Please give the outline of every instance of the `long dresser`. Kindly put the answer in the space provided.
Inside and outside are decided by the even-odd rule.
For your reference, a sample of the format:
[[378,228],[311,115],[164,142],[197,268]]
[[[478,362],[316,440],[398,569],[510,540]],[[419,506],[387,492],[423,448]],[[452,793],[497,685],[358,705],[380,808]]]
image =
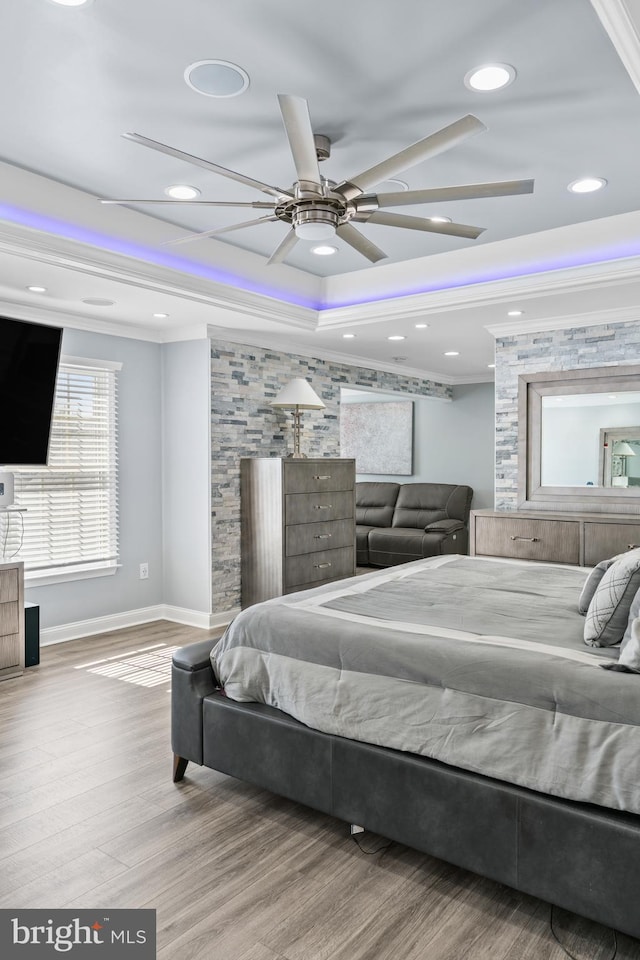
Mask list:
[[246,458],[241,460],[241,561],[242,607],[355,574],[355,459],[304,459]]
[[23,673],[25,660],[24,618],[24,583],[22,562],[0,563],[0,680],[12,678]]
[[640,516],[631,515],[546,513],[534,511],[505,511],[477,510],[470,514],[470,555],[502,557],[589,566],[593,566],[601,560],[640,546]]

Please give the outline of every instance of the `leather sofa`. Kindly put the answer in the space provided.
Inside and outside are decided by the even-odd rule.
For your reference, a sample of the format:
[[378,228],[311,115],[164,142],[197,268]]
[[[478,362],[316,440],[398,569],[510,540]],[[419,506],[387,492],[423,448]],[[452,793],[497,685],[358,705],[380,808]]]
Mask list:
[[466,554],[468,550],[468,522],[473,489],[465,485],[430,483],[357,482],[356,487],[356,530],[357,564],[361,566],[389,566],[427,557],[453,553]]

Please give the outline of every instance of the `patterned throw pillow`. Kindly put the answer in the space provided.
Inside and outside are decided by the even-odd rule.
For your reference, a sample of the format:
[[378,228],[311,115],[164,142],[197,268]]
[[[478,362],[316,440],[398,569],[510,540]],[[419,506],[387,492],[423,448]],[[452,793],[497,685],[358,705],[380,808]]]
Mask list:
[[621,555],[616,555],[614,557],[600,561],[591,571],[584,585],[578,601],[578,612],[584,615],[587,613],[590,603],[606,571]]
[[610,646],[622,641],[628,623],[631,604],[640,586],[640,547],[621,555],[607,569],[599,583],[589,605],[585,621],[584,638],[585,643],[592,646]]

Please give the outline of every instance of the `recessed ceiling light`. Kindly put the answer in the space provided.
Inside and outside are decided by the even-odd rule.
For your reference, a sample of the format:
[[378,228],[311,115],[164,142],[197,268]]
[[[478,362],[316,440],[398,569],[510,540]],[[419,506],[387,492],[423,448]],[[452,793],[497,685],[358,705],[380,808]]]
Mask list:
[[459,352],[457,351],[448,351],[444,353],[444,356],[459,356]]
[[350,339],[355,338],[356,335],[352,333],[346,333],[341,336],[346,339]]
[[401,341],[405,339],[406,339],[406,337],[402,335],[391,335],[393,336],[388,336],[387,339],[391,341]]
[[516,72],[513,66],[503,63],[490,63],[473,69],[467,73],[464,79],[465,85],[470,89],[476,91],[493,91],[504,87],[512,83],[516,76]]
[[451,223],[452,219],[449,217],[436,215],[425,218],[432,222],[437,223]]
[[608,398],[611,399],[617,399],[617,395],[609,395]]
[[189,185],[175,184],[165,188],[164,193],[169,197],[180,200],[190,200],[199,196],[201,191],[199,189]]
[[491,369],[495,368],[496,364],[494,363],[490,363],[486,365],[488,366],[487,367]]
[[607,183],[606,179],[598,177],[587,177],[575,180],[570,183],[567,188],[570,192],[579,193],[588,193],[597,191],[603,188]]
[[97,298],[85,298],[81,301],[87,305],[96,306],[101,306],[105,307],[115,305],[115,301],[109,299]]
[[409,190],[409,185],[405,181],[393,178],[386,179],[377,185],[377,192],[397,192],[401,191],[405,192]]
[[169,314],[163,313],[157,312],[159,313],[153,313],[153,317],[155,318],[162,319],[168,318]]
[[47,291],[47,287],[35,285],[31,285],[26,288],[26,289],[32,292],[43,293]]
[[506,315],[513,317],[517,316],[521,316],[524,312],[521,310],[509,310]]
[[93,0],[50,0],[57,4],[71,7],[75,7],[83,5],[87,5],[89,3]]
[[419,323],[415,324],[415,326],[416,329],[424,329],[428,328],[428,324],[424,323]]
[[332,255],[338,252],[338,248],[334,246],[328,245],[319,245],[311,248],[311,252],[317,255],[322,256],[327,256]]
[[249,86],[249,76],[242,68],[232,63],[221,60],[202,60],[189,65],[184,72],[184,78],[186,82],[193,90],[204,95],[217,98],[227,98],[236,96],[244,92]]

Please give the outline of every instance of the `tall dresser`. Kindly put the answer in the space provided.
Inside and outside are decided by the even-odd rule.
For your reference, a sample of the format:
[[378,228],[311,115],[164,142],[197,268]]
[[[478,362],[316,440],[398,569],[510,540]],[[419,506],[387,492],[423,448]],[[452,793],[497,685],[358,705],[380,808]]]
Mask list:
[[22,562],[2,562],[0,566],[0,681],[23,674],[25,659],[24,618],[24,583]]
[[355,459],[315,459],[241,458],[241,559],[242,607],[355,574]]

